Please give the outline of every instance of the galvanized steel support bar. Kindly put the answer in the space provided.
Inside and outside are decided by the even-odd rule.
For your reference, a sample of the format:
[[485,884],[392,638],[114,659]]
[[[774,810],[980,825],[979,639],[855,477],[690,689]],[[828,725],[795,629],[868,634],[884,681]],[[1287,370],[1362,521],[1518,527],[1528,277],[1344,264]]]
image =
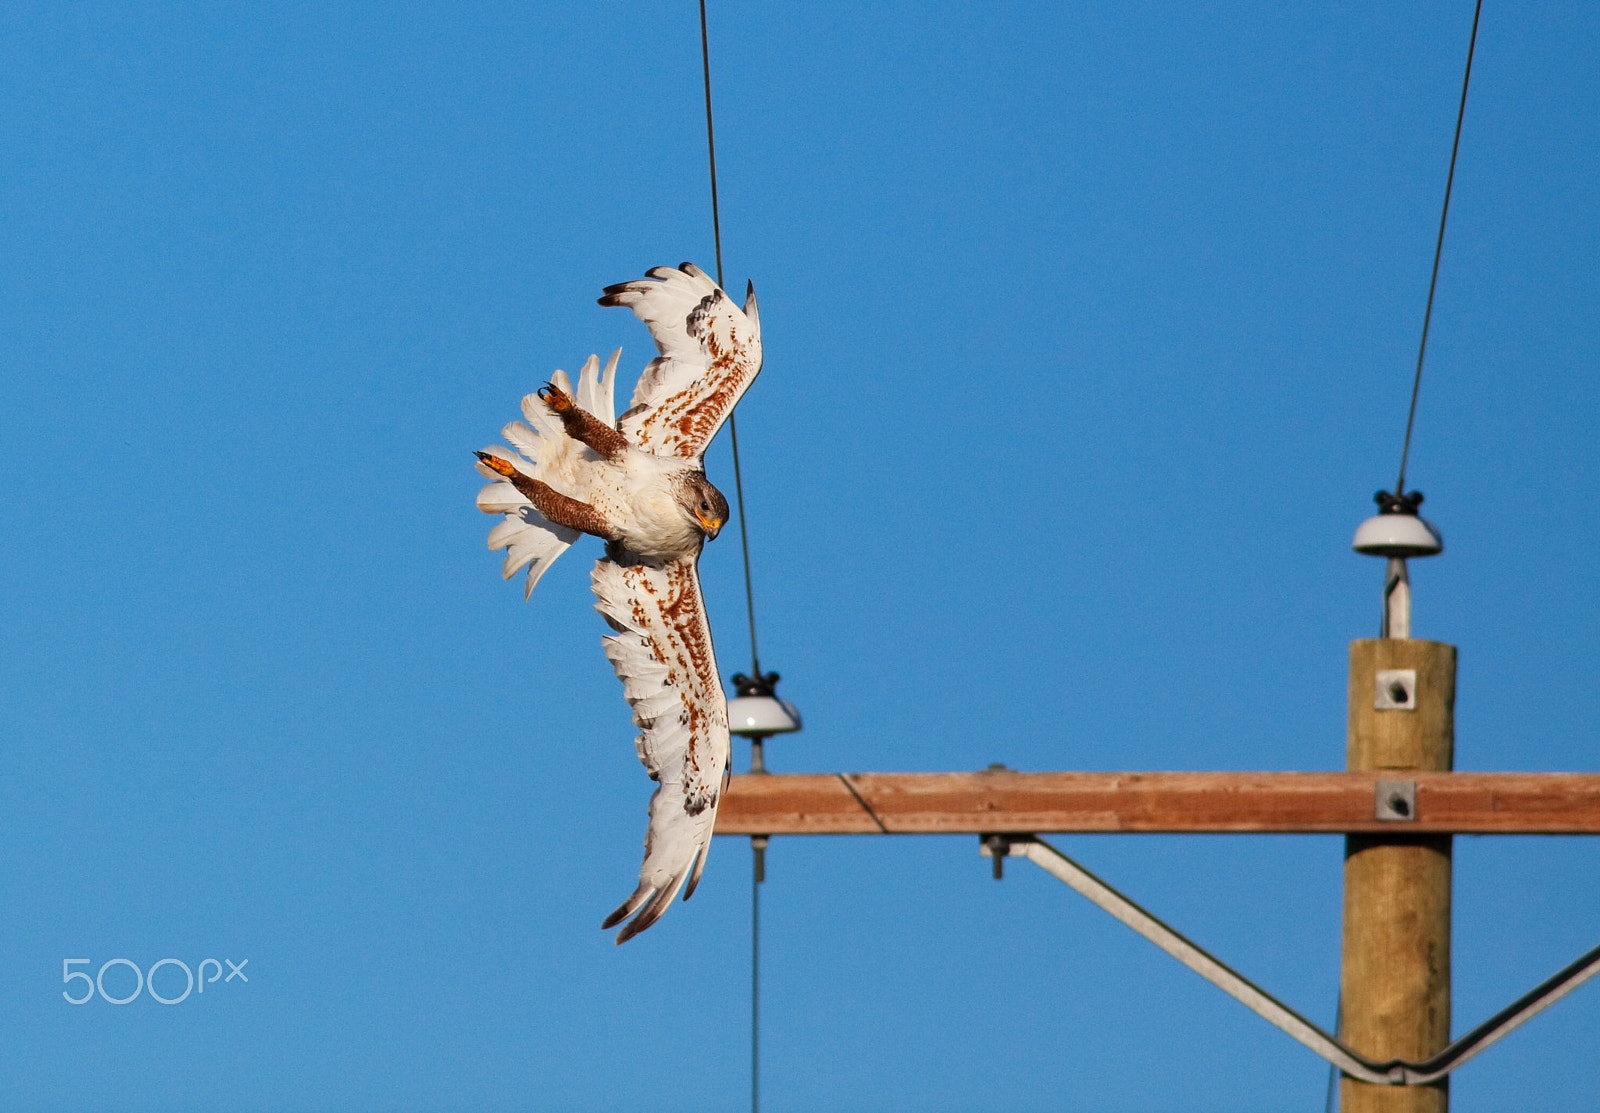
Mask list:
[[1386,1085],[1420,1085],[1438,1081],[1477,1053],[1600,972],[1600,945],[1436,1054],[1418,1062],[1400,1060],[1374,1061],[1356,1052],[1204,950],[1046,842],[1030,836],[992,836],[983,843],[983,853],[1001,852],[1028,858],[1098,906],[1350,1076],[1371,1083]]

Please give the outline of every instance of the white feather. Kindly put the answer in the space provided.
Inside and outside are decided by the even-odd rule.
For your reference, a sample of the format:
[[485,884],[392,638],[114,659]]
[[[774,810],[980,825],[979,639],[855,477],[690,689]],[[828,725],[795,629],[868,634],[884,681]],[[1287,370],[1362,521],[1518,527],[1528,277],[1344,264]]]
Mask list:
[[505,518],[491,529],[488,539],[488,547],[492,550],[502,549],[514,544],[521,535],[533,528],[520,517],[512,515]]
[[608,927],[633,914],[634,918],[616,938],[621,944],[659,917],[702,861],[710,840],[730,747],[726,711],[693,558],[660,565],[623,566],[601,559],[591,575],[598,609],[616,632],[602,640],[641,731],[635,742],[642,762],[659,784],[649,804],[649,821],[638,889],[605,923]]
[[[507,549],[501,575],[507,580],[526,566],[525,600],[554,561],[581,535],[577,531],[547,521],[517,489],[480,461],[477,470],[496,481],[481,490],[476,503],[483,512],[504,514],[506,518],[489,532],[489,549]],[[483,451],[509,461],[518,472],[546,483],[562,493],[582,491],[582,464],[598,459],[591,450],[568,437],[560,421],[534,393],[523,398],[522,409],[529,423],[514,421],[503,427],[502,434],[516,451],[493,445]],[[580,373],[580,393],[593,401],[601,397],[597,358],[591,355]],[[564,392],[573,392],[567,373],[557,369],[549,381]],[[614,374],[615,355],[607,370]]]
[[649,329],[660,354],[645,367],[633,394],[631,407],[617,420],[617,426],[635,445],[655,453],[682,458],[699,458],[761,368],[762,354],[759,320],[752,290],[742,311],[703,270],[687,262],[678,268],[656,267],[647,272],[648,278],[607,287],[600,304],[628,306]]
[[[540,454],[541,436],[520,421],[513,421],[502,428],[502,434],[511,445],[530,460],[537,460]],[[519,468],[531,475],[532,471],[526,468]],[[513,464],[520,463],[513,458]]]
[[603,373],[598,373],[598,356],[591,355],[580,371],[579,380],[574,398],[578,406],[608,425],[615,425],[613,394],[615,372],[621,350],[619,347],[610,357]]

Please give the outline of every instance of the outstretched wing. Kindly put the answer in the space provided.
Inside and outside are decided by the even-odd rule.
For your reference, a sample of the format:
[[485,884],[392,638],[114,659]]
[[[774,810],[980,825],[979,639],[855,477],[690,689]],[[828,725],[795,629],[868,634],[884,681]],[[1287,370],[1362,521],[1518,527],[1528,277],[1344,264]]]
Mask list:
[[618,428],[636,445],[658,455],[699,458],[761,368],[762,358],[758,313],[752,286],[742,312],[702,269],[686,262],[676,269],[661,266],[647,271],[648,278],[606,287],[600,305],[628,307],[647,325],[661,354],[643,370],[629,409],[617,421]]
[[622,565],[602,558],[591,573],[598,609],[616,633],[603,638],[604,649],[622,683],[640,733],[635,740],[641,761],[658,785],[650,801],[645,853],[637,890],[603,922],[607,929],[638,912],[616,937],[619,944],[655,923],[687,881],[686,899],[694,891],[708,851],[730,748],[726,704],[719,680],[694,558],[659,564]]

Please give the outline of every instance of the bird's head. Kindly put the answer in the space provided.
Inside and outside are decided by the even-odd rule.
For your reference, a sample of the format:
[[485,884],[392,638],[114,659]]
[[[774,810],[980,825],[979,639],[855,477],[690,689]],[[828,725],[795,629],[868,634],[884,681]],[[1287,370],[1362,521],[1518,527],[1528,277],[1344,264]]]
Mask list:
[[729,506],[725,497],[702,473],[694,473],[689,476],[684,488],[683,499],[686,509],[708,540],[716,537],[729,518]]

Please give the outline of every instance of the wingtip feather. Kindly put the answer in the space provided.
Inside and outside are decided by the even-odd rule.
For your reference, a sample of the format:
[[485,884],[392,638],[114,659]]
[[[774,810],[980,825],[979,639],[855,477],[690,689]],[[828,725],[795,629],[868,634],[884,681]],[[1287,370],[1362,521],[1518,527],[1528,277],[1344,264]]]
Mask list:
[[622,944],[653,925],[670,905],[678,887],[674,884],[655,890],[649,901],[639,911],[620,931],[616,940],[618,945]]
[[601,926],[603,930],[608,930],[628,917],[656,891],[654,886],[647,883],[642,883],[625,902],[606,917]]
[[686,885],[682,900],[687,901],[693,895],[701,877],[709,850],[709,844],[705,844],[699,848],[691,875]]

